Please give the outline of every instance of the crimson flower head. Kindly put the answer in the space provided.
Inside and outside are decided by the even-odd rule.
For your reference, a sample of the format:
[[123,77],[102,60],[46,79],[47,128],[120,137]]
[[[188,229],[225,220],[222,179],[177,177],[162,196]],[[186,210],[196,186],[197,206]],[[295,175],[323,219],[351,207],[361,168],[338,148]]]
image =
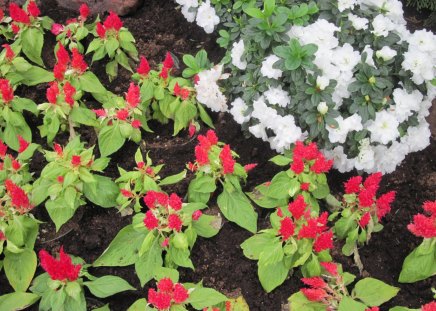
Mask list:
[[95,109],[91,110],[96,114],[97,117],[106,117],[107,114],[105,109]]
[[116,14],[112,11],[110,11],[109,16],[108,16],[103,24],[103,25],[106,30],[113,29],[118,32],[122,27],[123,25],[122,21],[120,19],[117,14]]
[[146,228],[151,231],[152,230],[158,227],[159,223],[159,220],[156,218],[151,210],[150,210],[146,212],[143,221]]
[[299,194],[297,197],[294,201],[288,204],[288,209],[296,220],[300,219],[303,215],[306,209],[307,205],[304,199],[303,195]]
[[221,163],[223,167],[223,173],[226,174],[232,174],[234,171],[234,166],[236,162],[232,157],[230,146],[226,144],[221,151],[219,157],[221,161]]
[[197,221],[203,214],[201,210],[196,210],[192,215],[192,219],[195,221]]
[[58,47],[59,45],[59,47],[56,53],[57,61],[57,62],[63,66],[67,66],[70,61],[70,57],[68,52],[63,45],[59,42]]
[[319,235],[316,239],[314,243],[313,247],[316,252],[320,252],[324,250],[331,249],[333,248],[333,232],[331,231],[327,231],[329,232],[324,232]]
[[200,146],[201,145],[197,145],[195,148],[195,155],[197,163],[201,166],[209,164],[208,151]]
[[21,135],[18,135],[19,147],[18,153],[22,153],[23,152],[27,149],[30,143],[25,140]]
[[355,177],[351,177],[348,181],[344,183],[345,191],[345,193],[349,194],[353,193],[357,193],[360,191],[360,187],[362,182],[362,177],[360,176],[353,176]]
[[74,103],[75,102],[74,97],[76,93],[76,89],[67,81],[64,86],[63,89],[63,90],[65,97],[65,102],[69,104],[71,106],[69,107],[73,107]]
[[0,7],[0,23],[3,19],[4,17],[4,12]]
[[73,48],[72,51],[72,58],[71,65],[74,70],[80,74],[82,74],[87,70],[88,66],[84,59],[84,58],[82,54],[81,55],[77,48]]
[[286,241],[294,234],[295,226],[291,218],[288,217],[284,217],[280,222],[280,227],[278,232],[281,237],[283,241]]
[[15,58],[15,54],[13,50],[12,49],[9,44],[3,44],[2,46],[6,51],[5,57],[8,62],[10,62]]
[[58,83],[56,82],[52,82],[54,83],[51,83],[49,88],[47,89],[46,94],[47,100],[52,104],[56,104],[59,93],[60,93]]
[[29,199],[27,195],[22,188],[21,188],[9,179],[6,179],[4,183],[6,190],[10,197],[12,206],[17,209],[20,213],[23,213],[30,209],[31,207]]
[[84,3],[80,6],[79,10],[80,14],[80,19],[83,21],[85,21],[89,15],[90,11],[88,5],[85,3]]
[[63,156],[63,150],[62,146],[58,145],[60,144],[54,143],[53,148],[55,152],[56,152],[58,156]]
[[11,25],[12,30],[14,34],[18,34],[19,33],[21,29],[19,25],[16,23],[14,21]]
[[361,228],[365,228],[368,224],[371,218],[371,216],[370,212],[366,212],[360,219],[358,223]]
[[328,286],[326,282],[320,277],[311,277],[309,278],[302,278],[301,281],[306,285],[315,288],[324,288]]
[[30,19],[28,14],[21,8],[15,3],[10,3],[9,7],[10,17],[11,17],[13,21],[20,23],[27,24],[25,25],[30,25]]
[[432,302],[422,306],[421,311],[436,311],[436,301],[434,301]]
[[102,39],[104,39],[106,36],[106,30],[104,26],[99,22],[96,25],[96,31],[98,36]]
[[189,137],[192,138],[197,130],[196,126],[192,123],[190,123],[188,130],[189,133]]
[[136,119],[132,121],[131,126],[136,129],[140,128],[141,126],[141,121]]
[[328,172],[331,168],[333,164],[333,160],[326,160],[324,156],[320,153],[316,159],[314,163],[311,167],[310,170],[316,173],[317,174],[324,173]]
[[59,258],[58,260],[51,256],[46,250],[42,250],[39,252],[39,256],[42,268],[47,272],[52,280],[67,281],[73,282],[78,279],[81,268],[81,264],[74,265],[70,256],[65,253],[62,246],[60,249]]
[[62,24],[54,23],[53,24],[51,30],[52,33],[57,36],[58,35],[64,30],[64,26]]
[[132,82],[131,82],[127,93],[126,94],[125,98],[130,107],[134,108],[137,107],[140,102],[140,89],[138,85],[136,85]]
[[35,2],[36,1],[31,1],[28,3],[27,10],[28,14],[33,17],[38,17],[40,14],[41,13]]
[[154,288],[149,289],[148,295],[148,299],[149,303],[153,305],[157,310],[167,310],[174,304],[182,304],[186,302],[189,297],[189,292],[182,284],[178,283],[173,283],[169,278],[165,278],[160,280],[157,284],[158,292]]
[[365,311],[379,311],[380,310],[379,307],[375,307],[377,306],[365,309]]
[[159,75],[159,77],[165,80],[168,79],[169,75],[169,69],[165,67],[162,67],[162,69]]
[[169,197],[169,201],[168,202],[171,207],[175,210],[177,211],[181,210],[182,206],[182,200],[176,193],[172,193]]
[[71,165],[74,167],[80,166],[81,164],[81,156],[79,155],[73,155],[71,161]]
[[179,216],[175,214],[170,214],[168,218],[168,228],[169,228],[178,232],[180,232],[182,228],[183,223]]
[[337,264],[336,264],[332,262],[320,262],[320,264],[327,272],[333,276],[338,276],[338,268]]
[[422,214],[418,214],[414,216],[412,223],[407,226],[407,227],[415,236],[425,238],[432,238],[436,237],[436,201],[432,202],[425,202],[423,207],[425,211],[430,215],[428,216]]
[[5,145],[1,139],[0,142],[0,158],[2,159],[6,156],[7,148],[8,148],[6,144]]
[[5,104],[7,104],[13,100],[14,96],[14,92],[9,80],[5,79],[0,79],[0,92],[2,99]]
[[137,69],[137,73],[143,76],[147,76],[150,71],[150,66],[147,60],[144,56],[141,56],[140,61],[140,63]]
[[182,98],[182,100],[187,100],[185,99],[189,98],[190,92],[188,89],[182,88],[181,88],[177,82],[176,83],[173,90],[175,96]]
[[317,302],[321,301],[328,296],[327,292],[323,289],[319,288],[305,288],[301,289],[301,291],[306,297],[309,301],[312,301]]
[[170,69],[172,69],[174,65],[174,61],[172,57],[170,52],[167,52],[166,55],[165,59],[163,63],[163,68]]
[[117,119],[121,120],[125,120],[127,119],[129,115],[129,111],[126,109],[121,109],[116,112],[116,115]]
[[248,164],[244,165],[244,169],[246,173],[247,171],[247,173],[257,167],[258,164],[256,163],[250,163],[252,164]]

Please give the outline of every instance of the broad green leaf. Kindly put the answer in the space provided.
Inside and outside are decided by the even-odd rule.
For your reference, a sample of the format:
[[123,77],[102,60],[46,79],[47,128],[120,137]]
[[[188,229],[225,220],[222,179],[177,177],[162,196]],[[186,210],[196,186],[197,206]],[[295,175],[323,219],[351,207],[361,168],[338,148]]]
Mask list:
[[21,33],[22,43],[22,49],[24,53],[32,62],[36,63],[41,66],[44,66],[41,56],[44,41],[44,37],[43,33],[40,29],[36,28],[27,28]]
[[115,152],[121,148],[124,144],[126,139],[123,136],[118,125],[114,125],[110,126],[105,126],[100,132],[98,136],[98,144],[100,152],[103,157],[107,156]]
[[50,82],[54,80],[54,76],[53,73],[46,70],[37,66],[32,66],[31,68],[25,71],[20,73],[22,77],[21,83],[22,83],[28,86],[33,86],[44,83]]
[[87,286],[91,293],[95,296],[101,298],[105,298],[124,291],[131,290],[135,290],[135,288],[131,286],[128,282],[117,276],[107,275],[88,282],[84,282],[84,285]]
[[369,306],[379,306],[384,303],[396,296],[399,291],[399,288],[388,285],[381,281],[373,278],[366,278],[357,282],[354,289],[355,297],[359,299]]
[[103,86],[95,74],[90,71],[88,71],[78,77],[79,82],[81,87],[83,91],[91,93],[101,93],[103,94],[107,92],[106,88]]
[[285,166],[289,165],[292,161],[293,160],[289,158],[282,155],[278,155],[268,160],[279,166]]
[[299,292],[293,294],[288,300],[290,304],[290,310],[315,311],[324,311],[326,310],[326,306],[324,304],[316,302],[309,301],[304,294],[300,291],[297,291]]
[[151,280],[154,276],[155,270],[163,266],[162,253],[162,249],[159,243],[159,239],[155,239],[151,247],[148,252],[144,253],[141,257],[139,257],[135,263],[135,270],[138,277],[140,281],[142,287]]
[[184,179],[186,176],[186,170],[183,170],[183,171],[175,175],[172,175],[167,177],[163,179],[159,182],[159,186],[169,185],[177,183]]
[[280,261],[270,265],[260,265],[258,262],[258,275],[262,286],[268,293],[283,283],[288,275],[289,271],[284,262],[285,261]]
[[0,296],[0,310],[6,310],[10,311],[23,310],[32,305],[41,298],[37,295],[32,293],[17,292],[13,292],[15,293],[11,293]]
[[436,242],[431,246],[429,242],[433,239],[428,239],[423,242],[415,249],[405,258],[399,278],[399,283],[411,283],[426,279],[436,274]]
[[217,215],[213,216],[204,214],[196,221],[192,221],[192,225],[198,235],[202,237],[209,238],[215,236],[219,231],[221,227],[222,221],[221,217]]
[[244,241],[241,245],[241,247],[243,250],[244,255],[248,258],[254,260],[258,260],[261,253],[278,238],[270,234],[266,233],[258,233]]
[[56,227],[56,231],[58,231],[62,225],[72,218],[75,212],[78,207],[77,203],[78,202],[74,203],[74,208],[69,208],[71,207],[65,206],[67,205],[63,199],[59,198],[59,199],[53,201],[51,200],[46,201],[45,206],[50,217],[54,223]]
[[20,253],[5,252],[4,267],[5,272],[9,282],[16,292],[25,292],[29,286],[32,280],[36,270],[37,262],[37,257],[34,251],[30,249],[24,249],[24,251]]
[[96,182],[92,183],[84,183],[83,188],[83,192],[87,199],[93,203],[99,206],[106,208],[113,207],[117,205],[116,199],[119,194],[119,188],[115,182],[114,182],[108,177],[97,175],[93,175]]
[[216,305],[227,300],[227,297],[219,292],[211,288],[205,288],[199,287],[201,288],[195,288],[189,295],[187,302],[191,304],[195,309],[200,310],[207,307]]
[[354,300],[351,298],[347,296],[343,296],[343,297],[339,305],[338,311],[365,311],[367,308],[367,306],[359,302]]

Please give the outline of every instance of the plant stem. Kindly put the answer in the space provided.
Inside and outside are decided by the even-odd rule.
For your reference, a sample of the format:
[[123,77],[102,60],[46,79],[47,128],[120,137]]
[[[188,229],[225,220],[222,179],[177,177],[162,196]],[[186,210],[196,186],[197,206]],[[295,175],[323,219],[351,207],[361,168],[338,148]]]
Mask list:
[[354,249],[354,259],[355,263],[359,270],[360,275],[362,275],[363,269],[364,269],[363,264],[361,261],[357,246],[357,244],[355,244]]
[[69,134],[70,132],[69,141],[70,141],[74,139],[76,135],[75,132],[74,128],[74,124],[69,115],[68,119],[69,127]]

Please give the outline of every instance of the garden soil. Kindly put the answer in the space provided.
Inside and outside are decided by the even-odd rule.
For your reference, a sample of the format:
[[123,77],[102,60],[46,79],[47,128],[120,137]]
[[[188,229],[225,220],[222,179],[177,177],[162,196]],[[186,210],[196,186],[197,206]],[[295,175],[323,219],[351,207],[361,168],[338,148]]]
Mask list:
[[[391,214],[386,217],[384,231],[373,235],[370,244],[360,249],[361,258],[365,268],[364,275],[377,278],[401,289],[399,295],[380,309],[385,310],[398,305],[416,308],[432,300],[431,288],[436,286],[436,277],[412,284],[399,284],[397,280],[405,257],[421,242],[405,228],[416,213],[420,212],[423,201],[436,199],[436,141],[432,138],[431,145],[423,151],[409,155],[395,172],[384,177],[380,193],[395,189],[397,196]],[[280,311],[290,295],[303,286],[297,272],[271,293],[264,292],[258,280],[256,262],[245,258],[239,245],[252,234],[231,223],[224,221],[220,233],[212,239],[198,239],[192,253],[195,270],[181,269],[180,282],[203,282],[204,286],[212,287],[230,296],[243,295],[252,311]],[[168,50],[180,59],[186,53],[194,54],[203,46],[213,61],[218,62],[223,53],[215,44],[215,37],[206,35],[197,25],[187,23],[171,0],[147,0],[142,8],[133,15],[122,19],[136,39],[139,52],[150,60],[151,65],[158,65],[163,59]],[[73,219],[56,234],[44,207],[34,208],[35,217],[43,221],[35,250],[45,249],[54,254],[63,245],[67,253],[81,257],[88,263],[92,263],[107,247],[119,230],[131,222],[131,216],[121,216],[116,209],[104,209],[90,204],[80,208]],[[250,191],[255,186],[272,178],[280,169],[268,161],[274,154],[266,143],[256,139],[244,137],[239,126],[227,114],[212,114],[219,139],[229,144],[239,154],[241,164],[256,163],[260,164],[250,174],[245,190]],[[185,168],[186,163],[194,159],[195,138],[190,140],[186,132],[172,138],[172,124],[162,125],[151,123],[151,127],[156,132],[144,134],[145,149],[156,164],[166,164],[161,175],[165,176],[177,173]],[[153,281],[142,289],[131,265],[124,268],[115,267],[91,269],[91,273],[97,275],[113,274],[122,277],[139,290],[122,293],[106,299],[87,298],[89,307],[97,307],[109,303],[111,310],[125,310],[137,299],[146,297],[149,286],[154,286]],[[134,154],[139,146],[129,141],[120,151],[113,155],[111,163],[106,171],[109,177],[118,177],[118,166],[130,170],[134,167]],[[103,62],[92,64],[92,69],[109,90],[121,94],[126,91],[130,82],[130,73],[122,69],[116,79],[110,83],[106,77]],[[57,7],[55,0],[43,0],[42,13],[61,23],[77,14]],[[20,88],[19,95],[31,98],[38,103],[44,102],[46,84],[31,88]],[[338,196],[343,190],[343,183],[353,174],[341,174],[332,171],[328,176],[333,193]],[[345,270],[358,275],[358,270],[351,259],[341,255],[341,246],[337,243],[333,253],[335,260],[343,264]],[[44,60],[47,67],[52,68],[55,61],[53,54],[54,36],[48,34],[44,50]],[[96,143],[96,134],[91,128],[79,129],[83,141],[92,145]],[[42,154],[36,154],[31,163],[31,170],[38,176],[45,163]],[[184,195],[192,175],[188,174],[188,178],[182,183],[164,190]],[[260,229],[268,226],[269,212],[258,208]],[[12,291],[3,273],[0,279],[0,294]],[[421,15],[414,16],[412,11],[408,16],[413,27],[420,27]],[[41,120],[28,115],[28,119],[33,128],[41,124]],[[48,148],[35,129],[34,140]],[[93,107],[99,106],[89,97],[87,104]],[[57,140],[65,144],[67,135]],[[43,271],[38,267],[37,275]],[[38,310],[36,305],[30,310]],[[214,208],[215,202],[209,204]]]

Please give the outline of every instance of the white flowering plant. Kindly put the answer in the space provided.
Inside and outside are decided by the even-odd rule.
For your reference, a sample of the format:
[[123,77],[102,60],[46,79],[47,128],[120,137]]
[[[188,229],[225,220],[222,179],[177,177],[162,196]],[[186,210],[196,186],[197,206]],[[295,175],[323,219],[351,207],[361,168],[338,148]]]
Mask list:
[[390,173],[399,165],[408,153],[422,150],[429,144],[430,130],[425,118],[435,94],[436,58],[433,52],[436,47],[436,37],[430,31],[420,30],[413,33],[407,30],[401,2],[397,0],[376,1],[372,0],[319,0],[306,3],[291,0],[281,1],[238,1],[234,4],[221,1],[214,7],[222,22],[218,27],[220,37],[217,42],[228,50],[222,62],[231,74],[225,83],[226,94],[232,102],[229,111],[247,132],[270,143],[272,148],[280,152],[287,150],[298,140],[310,139],[316,140],[328,158],[334,159],[335,166],[341,173],[355,168],[370,173],[377,172]]

